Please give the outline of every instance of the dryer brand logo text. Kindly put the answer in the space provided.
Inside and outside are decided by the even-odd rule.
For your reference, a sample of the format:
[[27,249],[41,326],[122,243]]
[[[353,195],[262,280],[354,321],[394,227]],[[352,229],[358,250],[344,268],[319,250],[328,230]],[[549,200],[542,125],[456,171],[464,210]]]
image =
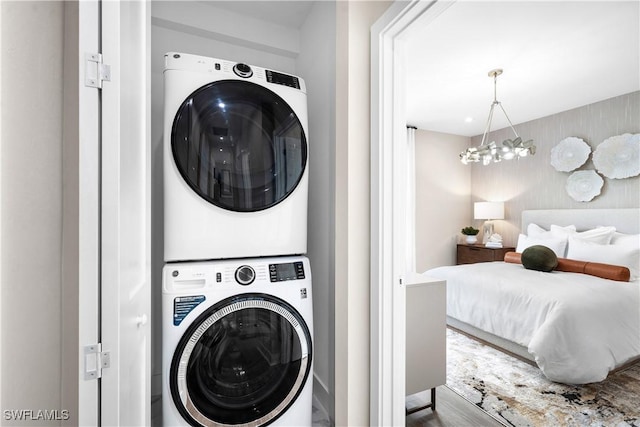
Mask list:
[[14,409],[16,410],[3,410],[4,420],[11,421],[60,421],[69,420],[70,416],[69,410],[57,410],[59,409],[51,410]]

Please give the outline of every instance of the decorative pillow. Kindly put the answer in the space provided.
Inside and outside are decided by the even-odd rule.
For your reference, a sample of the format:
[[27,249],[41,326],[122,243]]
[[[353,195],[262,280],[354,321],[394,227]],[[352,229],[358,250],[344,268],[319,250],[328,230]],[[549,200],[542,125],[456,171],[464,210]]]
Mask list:
[[524,250],[521,255],[521,261],[523,266],[527,269],[548,272],[552,271],[558,264],[558,258],[555,252],[549,248],[541,245],[533,245]]
[[[559,258],[558,263],[555,269],[557,271],[581,273],[611,280],[628,282],[630,278],[630,270],[626,267],[622,266],[599,263]],[[515,252],[507,252],[504,258],[504,262],[511,263],[522,264],[521,258],[522,254]]]
[[625,245],[604,245],[582,240],[583,239],[570,237],[569,242],[568,254],[567,258],[578,260],[609,264],[627,267],[630,271],[630,280],[637,280],[640,276],[640,247],[628,247]]
[[520,234],[518,240],[516,251],[517,252],[521,253],[530,246],[539,245],[545,246],[552,250],[556,255],[558,257],[564,257],[565,249],[567,245],[567,239],[562,237],[551,237],[539,238],[527,236],[523,234]]

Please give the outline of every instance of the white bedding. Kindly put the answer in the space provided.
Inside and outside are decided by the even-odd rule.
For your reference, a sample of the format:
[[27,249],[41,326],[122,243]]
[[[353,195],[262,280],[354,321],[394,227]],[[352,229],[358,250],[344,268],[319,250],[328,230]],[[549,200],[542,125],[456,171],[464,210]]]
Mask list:
[[612,369],[640,356],[640,282],[617,282],[583,274],[554,271],[550,273],[528,270],[519,264],[492,262],[434,268],[423,273],[428,276],[447,280],[447,314],[461,321],[526,347],[546,377],[554,381],[571,384],[580,384],[603,381]]

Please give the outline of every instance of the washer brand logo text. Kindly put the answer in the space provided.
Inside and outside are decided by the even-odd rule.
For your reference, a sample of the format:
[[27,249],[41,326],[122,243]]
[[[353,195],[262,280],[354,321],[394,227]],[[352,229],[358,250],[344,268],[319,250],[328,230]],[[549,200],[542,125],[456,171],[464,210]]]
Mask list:
[[4,420],[23,421],[54,421],[69,420],[70,415],[68,410],[41,410],[21,409],[16,410],[4,410]]

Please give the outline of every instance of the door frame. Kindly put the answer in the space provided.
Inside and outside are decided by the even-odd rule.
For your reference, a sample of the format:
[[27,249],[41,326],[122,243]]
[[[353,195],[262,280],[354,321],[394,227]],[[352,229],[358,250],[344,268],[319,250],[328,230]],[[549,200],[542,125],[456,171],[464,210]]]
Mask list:
[[110,80],[104,82],[101,92],[100,199],[100,333],[101,351],[109,354],[110,367],[103,369],[100,387],[100,425],[151,425],[151,343],[150,317],[151,305],[150,260],[151,256],[150,201],[151,162],[150,123],[150,3],[137,1],[116,2],[101,0],[101,51],[105,64],[110,65]]
[[100,52],[100,0],[93,0],[74,3],[65,4],[65,14],[76,27],[68,28],[67,41],[74,41],[73,47],[65,42],[65,51],[76,57],[68,59],[75,65],[76,75],[69,75],[67,79],[74,80],[75,86],[70,90],[73,101],[65,104],[65,109],[73,119],[70,130],[73,158],[70,162],[76,161],[77,175],[73,174],[63,184],[74,192],[71,209],[73,217],[70,221],[77,221],[77,234],[69,226],[69,238],[72,242],[73,250],[77,251],[77,263],[70,255],[66,261],[77,273],[70,295],[77,293],[77,299],[70,297],[62,303],[69,303],[77,318],[69,321],[69,327],[78,329],[77,341],[72,343],[77,353],[76,387],[69,386],[68,393],[70,409],[77,414],[77,419],[69,422],[76,422],[80,425],[100,425],[100,381],[84,379],[88,356],[84,352],[85,346],[98,343],[100,339],[100,248],[100,152],[100,90],[85,85],[85,54]]
[[370,425],[405,425],[405,288],[401,286],[403,276],[410,272],[406,261],[410,255],[406,243],[415,230],[405,221],[409,195],[406,186],[406,171],[410,161],[406,144],[405,83],[403,76],[405,52],[404,41],[409,34],[411,25],[420,20],[420,26],[428,25],[450,6],[452,1],[438,1],[426,2],[415,0],[409,2],[396,0],[385,13],[371,28],[371,311]]

